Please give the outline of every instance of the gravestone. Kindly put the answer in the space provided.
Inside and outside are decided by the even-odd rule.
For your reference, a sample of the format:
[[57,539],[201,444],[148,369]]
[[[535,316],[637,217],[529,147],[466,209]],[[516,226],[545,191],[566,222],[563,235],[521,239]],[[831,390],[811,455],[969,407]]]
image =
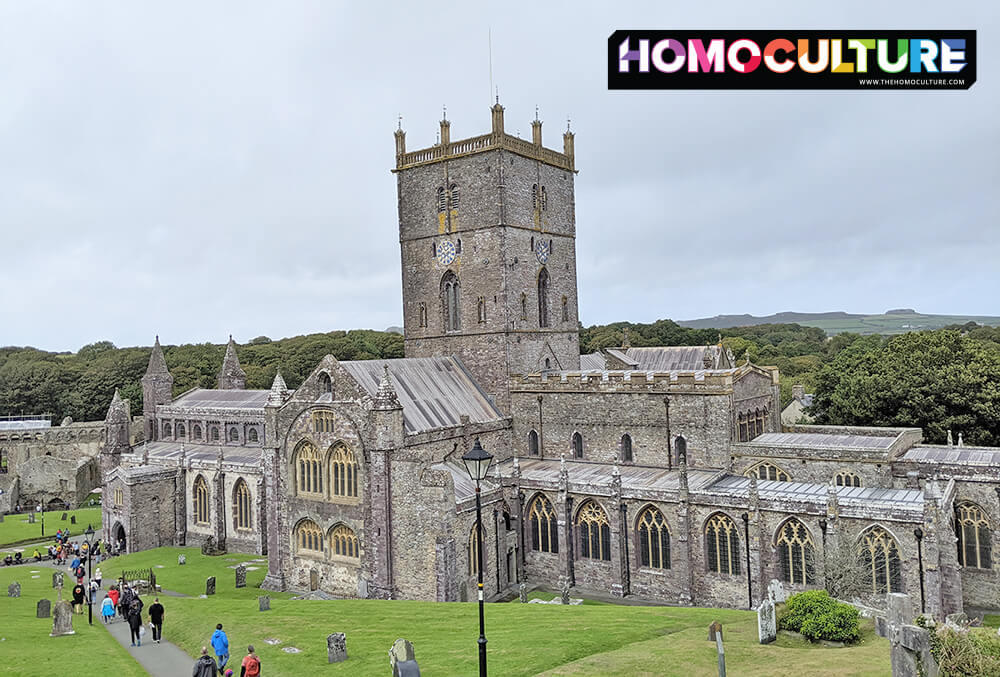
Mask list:
[[35,514],[33,513],[29,513],[28,518],[29,516],[28,523],[30,524],[34,524],[35,522]]
[[4,513],[0,513],[0,523],[3,523],[4,521]]
[[77,523],[76,520],[76,516],[74,515],[70,518],[71,524],[75,525]]
[[784,602],[788,599],[789,594],[785,590],[782,582],[776,579],[772,579],[767,588],[767,594],[770,600],[776,604]]
[[183,555],[178,555],[178,565],[185,565],[186,563],[186,556],[182,554]]
[[264,611],[270,610],[270,596],[258,596],[259,607],[259,611],[263,612]]
[[214,595],[216,586],[216,579],[214,576],[206,578],[206,595]]
[[64,583],[64,574],[61,572],[53,572],[52,577],[52,589],[63,587]]
[[527,588],[526,583],[522,582],[519,586],[519,599],[521,603],[528,603]]
[[722,635],[723,629],[722,624],[718,621],[713,621],[710,625],[708,629],[708,641],[716,641],[716,635]]
[[61,517],[61,521],[66,521],[68,517],[68,513],[64,512]]
[[560,588],[561,603],[567,606],[570,602],[569,591],[570,593],[570,582],[568,578],[565,578],[561,581]]
[[241,563],[237,567],[235,571],[235,584],[236,588],[242,588],[246,587],[246,574],[247,572],[246,565]]
[[909,595],[898,593],[889,593],[887,615],[876,618],[876,633],[890,640],[891,652],[892,677],[938,677],[939,668],[930,651],[930,633],[927,629],[905,622],[913,616]]
[[760,644],[767,644],[775,641],[777,633],[775,607],[774,602],[768,597],[762,601],[757,610],[758,635]]
[[319,576],[318,571],[314,570],[310,570],[310,591],[318,590],[319,586]]
[[420,673],[415,657],[412,643],[405,639],[401,638],[395,641],[389,652],[391,669],[393,677],[419,677]]
[[341,662],[347,659],[346,641],[346,637],[345,633],[333,633],[327,636],[328,650],[328,663],[334,663]]
[[53,618],[53,629],[50,635],[52,637],[75,634],[72,624],[72,608],[69,602],[65,601],[60,601],[56,603],[52,616]]
[[21,587],[20,583],[15,581],[10,584],[8,588],[8,597],[15,598],[19,598],[21,595]]
[[42,599],[38,601],[36,608],[36,618],[46,618],[50,617],[51,613],[51,601],[47,599]]

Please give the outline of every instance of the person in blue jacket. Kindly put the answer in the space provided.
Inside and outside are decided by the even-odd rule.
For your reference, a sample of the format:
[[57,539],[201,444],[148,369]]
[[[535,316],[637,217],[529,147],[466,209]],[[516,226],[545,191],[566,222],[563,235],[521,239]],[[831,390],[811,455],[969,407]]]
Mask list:
[[229,657],[229,645],[227,635],[223,630],[223,626],[220,622],[216,627],[216,629],[211,638],[211,644],[217,657],[218,667],[219,674],[223,672],[228,661]]

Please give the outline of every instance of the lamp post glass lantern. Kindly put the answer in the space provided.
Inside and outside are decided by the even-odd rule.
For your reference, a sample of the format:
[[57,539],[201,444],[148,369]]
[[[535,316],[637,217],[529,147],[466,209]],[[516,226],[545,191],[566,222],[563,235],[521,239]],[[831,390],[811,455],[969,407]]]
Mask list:
[[486,643],[484,621],[483,559],[483,538],[481,500],[481,482],[486,476],[492,464],[493,456],[483,449],[477,437],[472,449],[462,456],[462,460],[470,477],[475,483],[476,513],[477,574],[480,634],[478,640],[480,677],[486,677],[487,673],[486,664]]
[[87,529],[84,533],[86,537],[87,551],[88,583],[86,591],[88,606],[88,624],[93,625],[92,618],[93,595],[92,582],[92,556],[94,529],[89,525]]

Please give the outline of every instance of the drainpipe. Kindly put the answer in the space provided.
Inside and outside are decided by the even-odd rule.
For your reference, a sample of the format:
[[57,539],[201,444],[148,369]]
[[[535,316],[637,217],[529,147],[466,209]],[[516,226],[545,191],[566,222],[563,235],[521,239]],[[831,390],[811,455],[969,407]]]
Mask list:
[[629,526],[627,514],[627,506],[625,502],[621,502],[620,508],[623,526],[622,535],[622,540],[624,549],[625,565],[625,579],[629,583],[623,591],[623,595],[630,595],[630,560],[628,544],[629,544]]
[[924,570],[922,558],[922,541],[924,534],[923,530],[918,526],[913,532],[917,542],[918,567],[920,588],[921,608],[921,614],[925,613],[925,595],[924,574]]
[[747,586],[748,596],[748,608],[753,610],[752,597],[751,561],[750,554],[749,531],[749,516],[747,512],[740,514],[744,524],[746,551]]
[[498,510],[494,507],[493,514],[493,521],[495,528],[495,554],[497,595],[501,592],[500,581],[500,531],[498,517]]

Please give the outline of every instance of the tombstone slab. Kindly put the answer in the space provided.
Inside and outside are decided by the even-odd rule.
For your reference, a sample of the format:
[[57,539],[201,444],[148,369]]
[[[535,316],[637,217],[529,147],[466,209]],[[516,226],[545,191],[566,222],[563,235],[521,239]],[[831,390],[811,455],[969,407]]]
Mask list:
[[241,564],[236,567],[235,574],[235,588],[246,588],[246,576],[247,570],[245,564]]
[[892,677],[938,677],[939,667],[930,651],[930,634],[927,629],[906,623],[912,616],[912,607],[909,595],[891,592],[888,596],[888,608],[886,617],[876,617],[876,633],[890,640],[892,672]]
[[420,671],[416,660],[411,660],[407,661],[401,661],[396,664],[393,669],[393,677],[420,677]]
[[527,588],[526,584],[523,581],[519,586],[518,591],[519,589],[519,599],[521,603],[528,603]]
[[52,637],[75,634],[72,623],[73,619],[72,607],[68,601],[61,601],[56,603],[52,616],[53,618],[53,629],[50,635]]
[[178,565],[185,565],[186,563],[186,556],[182,554],[183,555],[178,555]]
[[346,637],[345,633],[333,633],[327,636],[328,652],[328,663],[334,663],[341,662],[347,659],[346,641]]
[[35,514],[33,513],[29,513],[28,518],[28,523],[30,524],[34,524],[35,522]]
[[64,574],[61,572],[53,572],[52,577],[52,589],[63,587],[64,583]]
[[51,601],[47,599],[40,599],[36,606],[36,618],[49,618],[51,614]]
[[216,588],[216,578],[213,576],[206,579],[206,595],[214,595]]
[[567,606],[570,602],[569,591],[570,593],[570,582],[568,578],[564,578],[561,582],[560,587],[560,591],[561,603]]
[[396,675],[396,665],[401,662],[415,659],[414,649],[412,643],[403,638],[399,638],[393,644],[389,651],[390,665],[393,670],[393,674]]
[[768,597],[763,600],[757,610],[758,636],[760,644],[767,644],[775,641],[777,633],[775,607],[774,602]]
[[15,598],[19,598],[21,595],[21,587],[20,583],[15,581],[10,584],[8,588],[8,597]]
[[61,521],[66,521],[68,517],[68,513],[64,512],[61,517]]
[[776,604],[785,602],[789,596],[783,585],[782,581],[776,579],[772,579],[767,588],[767,596]]
[[270,610],[270,596],[258,596],[259,607],[259,611],[263,612],[264,611]]
[[72,515],[70,519],[71,524],[77,524],[77,519],[75,515]]

